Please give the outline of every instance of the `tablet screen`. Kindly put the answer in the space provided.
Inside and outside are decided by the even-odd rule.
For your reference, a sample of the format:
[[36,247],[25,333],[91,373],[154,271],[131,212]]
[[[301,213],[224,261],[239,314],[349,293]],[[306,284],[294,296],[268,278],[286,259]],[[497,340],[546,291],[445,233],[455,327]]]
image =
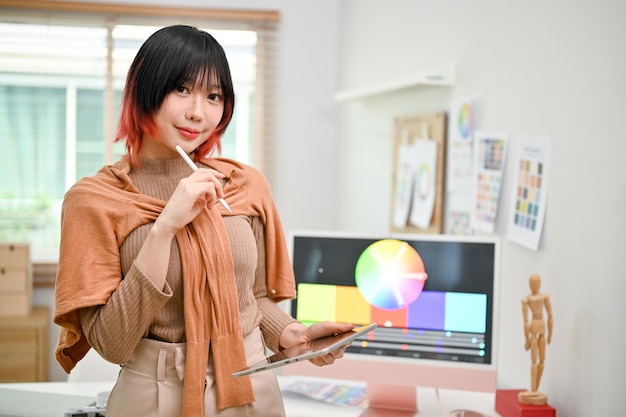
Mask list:
[[257,364],[254,364],[240,371],[233,373],[233,377],[238,377],[283,366],[292,363],[304,360],[308,360],[316,357],[325,355],[338,348],[349,344],[358,338],[363,336],[376,328],[376,324],[371,324],[366,326],[347,332],[314,340],[307,343],[288,348]]

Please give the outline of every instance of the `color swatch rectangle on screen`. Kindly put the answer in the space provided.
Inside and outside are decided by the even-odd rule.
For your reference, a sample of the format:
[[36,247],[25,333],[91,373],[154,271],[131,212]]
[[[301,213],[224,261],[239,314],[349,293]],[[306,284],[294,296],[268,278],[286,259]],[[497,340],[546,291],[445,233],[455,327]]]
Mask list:
[[336,291],[336,286],[332,285],[310,284],[299,284],[297,294],[298,298],[297,313],[297,318],[303,322],[315,322],[328,320],[335,321]]
[[481,333],[486,331],[486,324],[484,319],[487,307],[487,296],[483,294],[427,291],[423,291],[415,301],[405,308],[394,310],[385,310],[371,306],[360,293],[357,287],[313,284],[298,284],[298,292],[297,319],[305,323],[310,323],[327,320],[360,324],[375,322],[380,326],[388,326],[402,328],[431,329],[451,331]]

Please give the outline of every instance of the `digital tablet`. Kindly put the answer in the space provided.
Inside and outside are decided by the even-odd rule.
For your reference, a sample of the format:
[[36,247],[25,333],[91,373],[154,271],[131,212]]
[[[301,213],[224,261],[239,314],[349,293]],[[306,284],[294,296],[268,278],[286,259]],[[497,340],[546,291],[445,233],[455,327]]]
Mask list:
[[251,365],[244,369],[233,373],[233,377],[239,377],[262,371],[276,368],[300,361],[306,360],[325,355],[343,346],[348,345],[356,339],[375,329],[377,326],[375,323],[346,332],[331,336],[320,338],[304,344],[285,349],[269,358],[267,358],[259,363]]

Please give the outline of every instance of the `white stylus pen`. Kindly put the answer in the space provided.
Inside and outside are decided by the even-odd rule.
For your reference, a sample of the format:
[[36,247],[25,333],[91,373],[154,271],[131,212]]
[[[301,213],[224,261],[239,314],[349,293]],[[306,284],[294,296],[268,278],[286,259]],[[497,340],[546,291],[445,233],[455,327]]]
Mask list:
[[[177,151],[193,171],[197,171],[199,169],[183,149],[178,145],[176,145],[176,149]],[[232,212],[227,202],[222,198],[218,197],[218,201],[228,212],[232,214]]]

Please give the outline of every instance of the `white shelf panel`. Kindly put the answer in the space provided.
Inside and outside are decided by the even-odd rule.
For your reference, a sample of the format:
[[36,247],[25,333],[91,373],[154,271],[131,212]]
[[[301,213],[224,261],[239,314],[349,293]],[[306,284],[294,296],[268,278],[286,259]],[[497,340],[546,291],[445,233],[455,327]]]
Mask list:
[[368,97],[420,86],[453,86],[455,79],[455,69],[453,64],[437,67],[404,77],[393,80],[386,83],[376,84],[366,87],[340,91],[334,95],[334,99],[340,102],[360,99]]

